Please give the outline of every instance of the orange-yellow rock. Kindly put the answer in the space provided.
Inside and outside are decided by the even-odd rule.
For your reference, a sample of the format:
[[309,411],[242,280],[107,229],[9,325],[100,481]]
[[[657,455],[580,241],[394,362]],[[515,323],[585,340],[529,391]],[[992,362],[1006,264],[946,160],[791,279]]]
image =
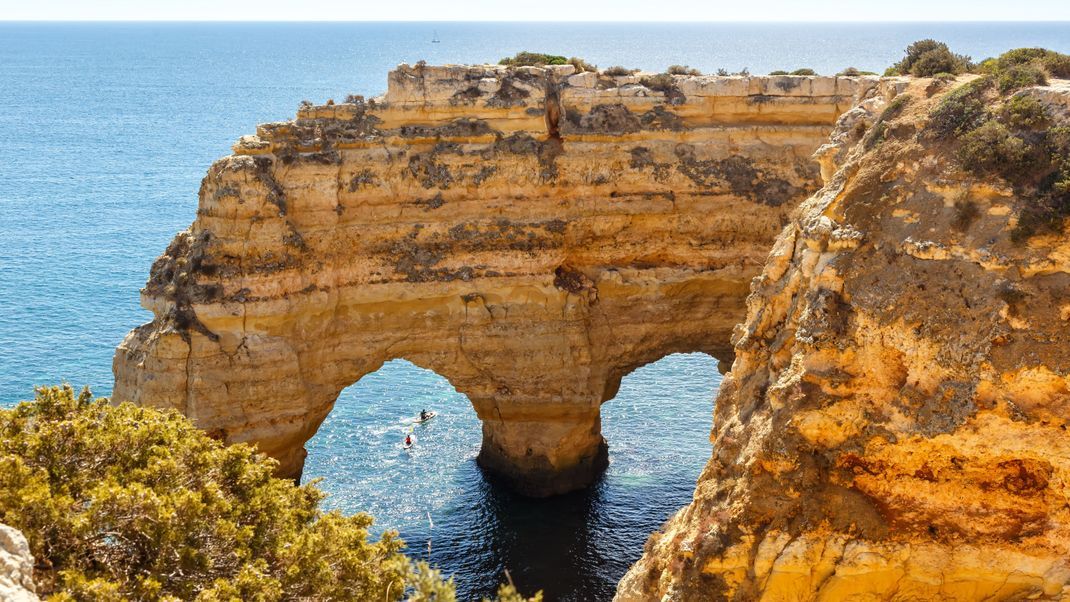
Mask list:
[[[928,96],[928,80],[915,81],[891,104],[880,98],[845,114],[821,156],[828,158],[826,187],[802,204],[778,239],[761,276],[754,281],[746,319],[734,334],[735,360],[716,401],[713,454],[698,483],[693,502],[650,539],[644,555],[618,586],[617,600],[1070,600],[1070,328],[1063,308],[1070,293],[1069,239],[1059,212],[1040,205],[1060,194],[1045,178],[1058,166],[1060,145],[1068,143],[1070,82],[1016,93],[1040,99],[1048,125],[1018,129],[1033,154],[1016,173],[997,163],[977,168],[963,149],[971,121],[952,135],[940,135],[934,115],[950,115],[945,95]],[[1011,101],[991,90],[980,95],[981,118],[1013,123],[1004,106]],[[1019,220],[1039,206],[1051,219],[1032,237],[1022,230]]]
[[251,441],[280,461],[283,475],[300,475],[305,444],[330,410],[339,392],[390,359],[403,358],[438,372],[469,397],[484,425],[481,464],[527,493],[542,495],[582,487],[594,478],[607,462],[599,421],[600,404],[614,396],[623,375],[666,354],[701,350],[730,362],[732,327],[743,318],[747,289],[792,208],[819,187],[819,167],[810,155],[824,142],[838,115],[863,99],[881,94],[877,78],[657,76],[616,78],[594,73],[572,74],[572,67],[530,68],[402,66],[390,74],[385,97],[302,108],[296,121],[263,125],[212,166],[203,182],[196,219],[155,264],[141,300],[155,318],[126,337],[115,355],[115,398],[177,409],[226,441]]

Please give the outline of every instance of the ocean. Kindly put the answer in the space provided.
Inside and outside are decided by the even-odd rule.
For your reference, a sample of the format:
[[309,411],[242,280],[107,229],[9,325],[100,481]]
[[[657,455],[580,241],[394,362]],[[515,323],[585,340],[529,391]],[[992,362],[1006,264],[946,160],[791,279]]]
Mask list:
[[[387,71],[400,62],[459,63],[492,62],[523,49],[578,56],[603,67],[619,65],[660,71],[671,64],[756,73],[808,67],[829,75],[849,66],[881,72],[914,40],[932,36],[977,59],[1019,46],[1042,46],[1070,53],[1068,23],[865,24],[321,23],[98,23],[0,23],[0,405],[32,397],[32,386],[65,381],[110,393],[112,352],[127,331],[151,317],[137,302],[152,261],[195,216],[198,185],[209,164],[258,123],[291,118],[301,100],[341,99],[350,93],[372,96],[385,89]],[[397,360],[347,389],[310,445],[305,478],[320,478],[330,508],[373,513],[379,529],[398,529],[414,557],[429,560],[455,579],[462,601],[490,594],[508,573],[524,593],[544,589],[548,600],[608,600],[625,569],[640,556],[646,536],[689,500],[697,477],[710,453],[711,406],[720,380],[713,358],[693,354],[669,356],[626,377],[618,396],[602,408],[611,464],[603,479],[588,491],[546,500],[525,500],[487,484],[474,462],[480,439],[479,424],[467,400],[438,375]],[[399,453],[402,421],[426,405],[442,415],[418,429],[414,453]]]

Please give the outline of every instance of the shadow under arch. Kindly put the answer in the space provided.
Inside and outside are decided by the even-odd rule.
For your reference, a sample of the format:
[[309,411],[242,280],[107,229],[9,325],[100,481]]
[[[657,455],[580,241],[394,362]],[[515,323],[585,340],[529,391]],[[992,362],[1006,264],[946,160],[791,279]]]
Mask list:
[[[583,491],[542,499],[527,498],[487,480],[475,461],[480,445],[480,422],[467,398],[441,376],[403,360],[393,360],[346,389],[310,444],[305,477],[325,477],[319,486],[329,493],[326,506],[348,512],[367,511],[377,518],[376,529],[398,529],[414,558],[425,559],[456,578],[459,600],[478,599],[492,594],[508,571],[523,593],[545,590],[547,600],[608,600],[627,568],[640,556],[647,537],[690,499],[698,476],[709,457],[713,399],[721,379],[715,358],[703,353],[671,354],[625,375],[614,399],[602,405],[602,428],[610,449],[610,467],[594,485]],[[442,414],[416,430],[417,442],[411,454],[399,449],[408,417],[417,414],[424,403]]]

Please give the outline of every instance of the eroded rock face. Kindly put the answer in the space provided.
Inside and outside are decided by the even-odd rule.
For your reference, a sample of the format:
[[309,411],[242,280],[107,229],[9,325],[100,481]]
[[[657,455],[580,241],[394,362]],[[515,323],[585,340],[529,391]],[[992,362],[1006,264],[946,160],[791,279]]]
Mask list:
[[15,529],[6,525],[0,524],[0,600],[7,602],[37,602],[39,598],[35,593],[35,586],[33,580],[33,571],[34,561],[27,542],[22,533]]
[[[649,540],[645,554],[619,585],[617,600],[901,600],[1070,599],[1070,434],[1070,238],[1062,231],[1013,242],[1018,216],[1033,199],[1019,192],[1029,186],[1047,186],[1039,179],[1018,190],[1004,179],[964,172],[958,142],[934,136],[928,114],[941,99],[924,80],[911,83],[903,97],[870,101],[845,115],[823,155],[833,176],[826,187],[803,204],[776,243],[748,301],[747,318],[734,335],[736,358],[716,402],[712,457],[699,481],[693,501]],[[1017,93],[1041,99],[1053,128],[1069,124],[1070,83],[1060,82]],[[984,104],[1005,121],[998,99],[985,97]],[[1025,136],[1037,141],[1045,130],[1035,128]]]
[[637,78],[572,73],[572,68],[436,67],[403,65],[390,74],[388,93],[380,99],[303,107],[294,121],[263,125],[212,166],[202,184],[197,218],[155,263],[141,301],[155,319],[130,333],[116,352],[114,398],[181,410],[206,430],[230,442],[251,441],[280,461],[283,475],[300,476],[306,442],[315,432],[341,390],[393,358],[404,358],[440,374],[471,399],[484,427],[480,463],[524,492],[541,496],[587,485],[606,464],[606,447],[600,432],[599,404],[613,397],[624,374],[673,352],[703,351],[730,362],[730,329],[744,317],[746,291],[792,208],[819,186],[819,167],[811,157],[841,113],[882,87],[875,78],[791,77],[664,77],[647,87]]

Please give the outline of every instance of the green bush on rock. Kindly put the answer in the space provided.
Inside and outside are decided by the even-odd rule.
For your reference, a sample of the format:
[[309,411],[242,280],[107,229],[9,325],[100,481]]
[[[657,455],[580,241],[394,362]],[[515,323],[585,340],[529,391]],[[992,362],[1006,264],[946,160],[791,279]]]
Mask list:
[[65,386],[38,389],[34,400],[0,412],[0,521],[23,531],[39,564],[35,574],[39,592],[59,601],[181,600],[214,601],[339,600],[411,600],[451,602],[454,598],[452,584],[423,564],[415,566],[401,551],[404,544],[391,531],[370,542],[367,531],[373,520],[366,514],[346,516],[318,508],[324,496],[313,484],[299,486],[271,475],[276,464],[245,444],[226,446],[208,437],[181,415],[128,404],[114,405]]
[[916,41],[907,47],[904,58],[893,66],[885,75],[913,75],[917,77],[927,77],[940,73],[947,73],[958,74],[968,70],[970,66],[970,57],[953,53],[945,43],[930,39]]
[[993,173],[1006,177],[1013,176],[1025,167],[1029,152],[1025,141],[1011,132],[1005,125],[994,120],[990,120],[962,136],[957,157],[964,168],[978,175]]
[[569,59],[563,56],[525,51],[517,52],[513,57],[504,57],[499,62],[500,65],[513,66],[530,66],[561,65],[570,64]]

